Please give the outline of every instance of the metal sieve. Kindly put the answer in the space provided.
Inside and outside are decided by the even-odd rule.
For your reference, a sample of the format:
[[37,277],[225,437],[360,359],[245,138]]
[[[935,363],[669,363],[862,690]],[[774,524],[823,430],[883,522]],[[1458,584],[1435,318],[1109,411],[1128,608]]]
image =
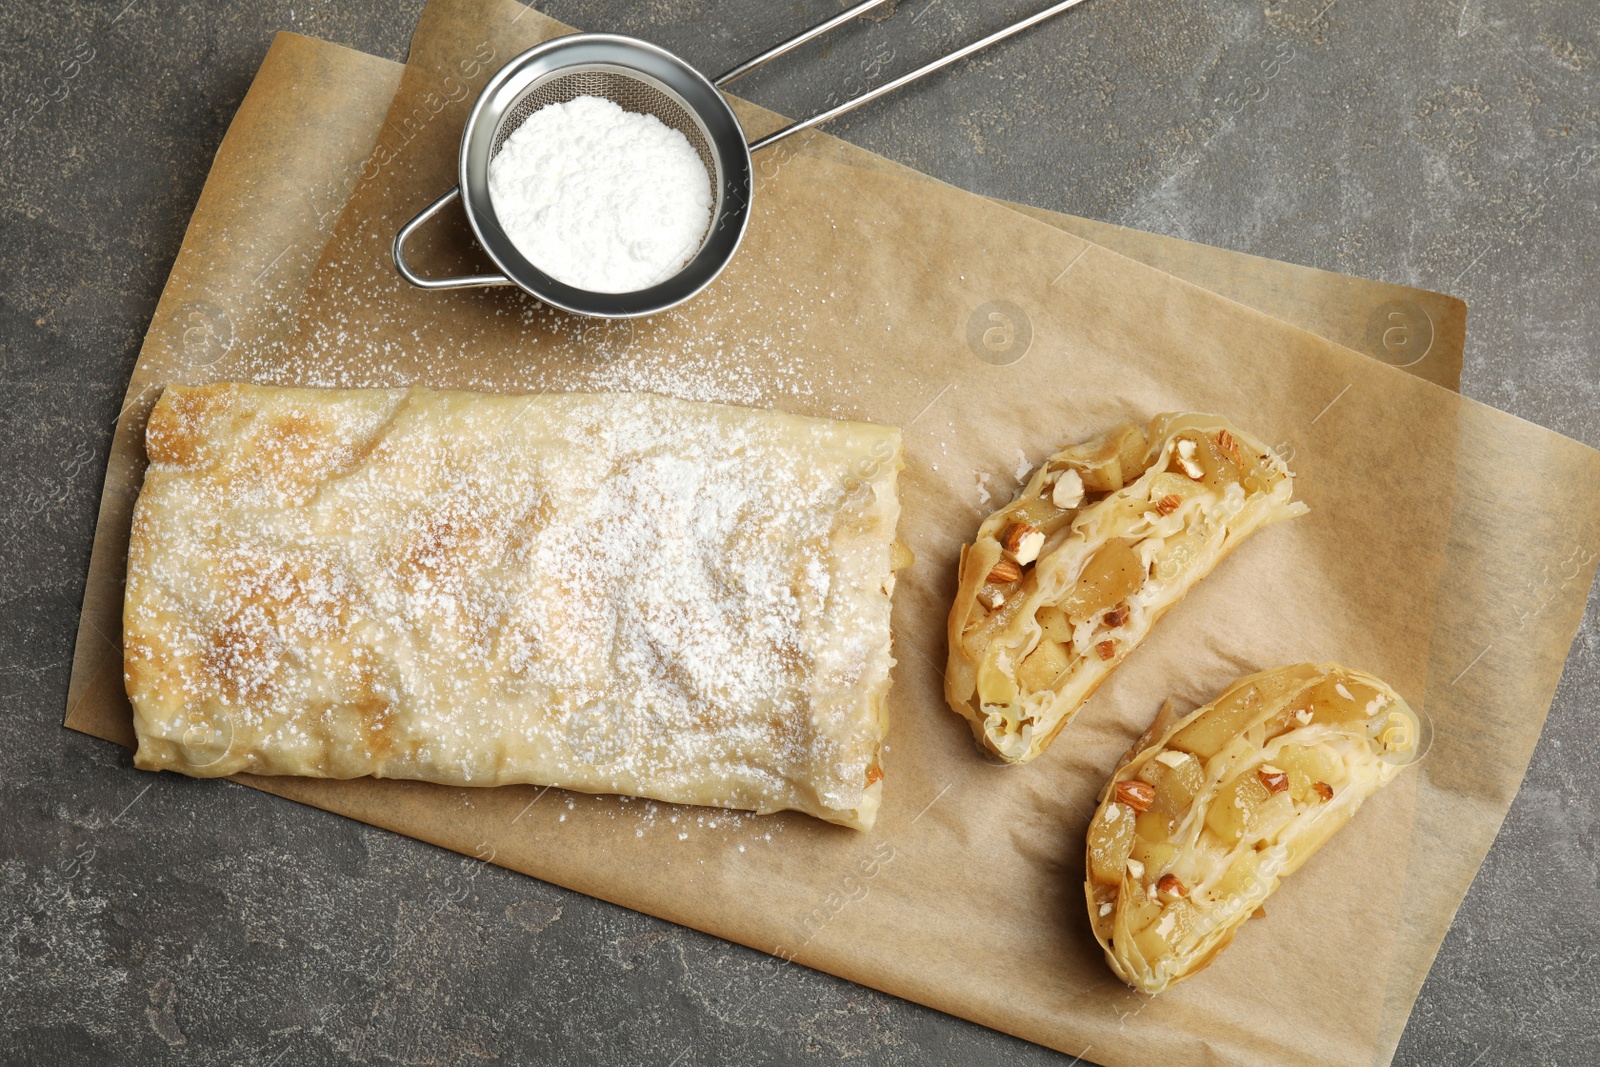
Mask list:
[[[735,254],[749,222],[752,188],[751,153],[843,114],[1083,2],[1066,0],[827,110],[751,143],[719,88],[888,0],[865,0],[711,80],[677,56],[648,42],[620,35],[588,33],[557,38],[514,57],[489,80],[470,111],[461,139],[458,184],[399,229],[392,248],[396,267],[406,281],[425,290],[515,285],[546,304],[585,316],[619,318],[653,314],[687,301],[716,278]],[[644,289],[622,293],[599,293],[568,285],[542,271],[510,241],[497,219],[488,186],[489,165],[507,139],[534,111],[584,95],[609,99],[628,111],[652,115],[684,135],[705,166],[711,184],[713,210],[697,254],[671,278]],[[501,273],[460,277],[428,278],[418,274],[405,260],[404,245],[418,228],[459,197],[475,238]]]

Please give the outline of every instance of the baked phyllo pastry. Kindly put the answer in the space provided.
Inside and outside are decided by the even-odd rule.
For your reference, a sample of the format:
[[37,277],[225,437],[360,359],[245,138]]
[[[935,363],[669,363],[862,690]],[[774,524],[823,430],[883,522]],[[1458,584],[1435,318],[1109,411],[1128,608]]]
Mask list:
[[1421,721],[1393,689],[1369,674],[1337,665],[1297,664],[1241,678],[1214,701],[1176,722],[1169,703],[1106,786],[1088,832],[1086,893],[1091,923],[1113,971],[1133,988],[1154,994],[1208,966],[1287,875],[1298,869],[1370,797],[1419,756]]
[[526,783],[764,812],[791,809],[865,830],[879,806],[887,690],[900,434],[892,428],[638,395],[486,395],[409,390],[292,390],[226,384],[164,391],[146,432],[150,462],[133,520],[124,617],[125,673],[138,739],[136,766],[207,777],[234,774],[410,778],[465,787]]
[[958,589],[948,623],[947,702],[969,721],[980,747],[1006,763],[1022,763],[1040,754],[1111,672],[1139,645],[1156,622],[1251,532],[1308,510],[1293,499],[1289,467],[1267,446],[1216,415],[1161,414],[1143,431],[1131,424],[1057,453],[1037,469],[1015,500],[986,520],[961,555]]

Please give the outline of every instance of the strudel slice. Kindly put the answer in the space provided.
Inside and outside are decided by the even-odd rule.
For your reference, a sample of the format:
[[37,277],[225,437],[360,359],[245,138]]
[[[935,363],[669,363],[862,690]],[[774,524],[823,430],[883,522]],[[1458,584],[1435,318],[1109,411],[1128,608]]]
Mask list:
[[1369,674],[1337,665],[1297,664],[1241,678],[1210,703],[1177,722],[1168,705],[1105,788],[1088,832],[1086,893],[1091,923],[1115,974],[1138,990],[1154,994],[1208,966],[1277,887],[1354,815],[1360,806],[1421,754],[1421,719],[1391,687]]
[[1037,469],[1015,500],[986,520],[961,555],[958,588],[948,623],[947,702],[969,721],[978,744],[993,757],[1013,764],[1039,756],[1100,684],[1142,641],[1157,621],[1251,532],[1308,510],[1292,499],[1293,475],[1271,448],[1218,416],[1188,413],[1159,415],[1145,431],[1131,424],[1057,453]]

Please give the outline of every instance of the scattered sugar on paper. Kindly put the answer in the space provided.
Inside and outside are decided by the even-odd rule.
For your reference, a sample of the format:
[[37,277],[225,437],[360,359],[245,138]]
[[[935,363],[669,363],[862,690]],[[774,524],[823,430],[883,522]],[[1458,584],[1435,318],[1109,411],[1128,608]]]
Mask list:
[[[335,302],[288,340],[230,352],[206,377],[290,386],[393,388],[417,384],[495,392],[650,392],[681,399],[762,407],[798,407],[812,414],[840,418],[861,418],[859,398],[875,389],[870,374],[860,370],[843,377],[834,360],[817,351],[807,337],[813,303],[825,290],[801,287],[781,299],[751,301],[719,284],[696,297],[692,313],[681,307],[644,320],[587,320],[548,308],[522,293],[430,294],[429,299],[479,300],[488,323],[479,332],[499,338],[488,347],[510,348],[515,358],[484,358],[469,349],[436,350],[420,338],[398,341],[416,330],[403,311],[382,304],[369,308],[342,306]],[[760,324],[740,330],[723,328],[729,320]],[[341,265],[323,267],[336,275]]]

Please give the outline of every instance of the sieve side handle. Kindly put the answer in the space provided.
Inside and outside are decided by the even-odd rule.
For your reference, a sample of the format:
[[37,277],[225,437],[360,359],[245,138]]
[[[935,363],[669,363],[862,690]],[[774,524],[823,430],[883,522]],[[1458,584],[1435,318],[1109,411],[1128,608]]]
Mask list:
[[406,261],[404,254],[404,245],[413,233],[442,209],[460,197],[460,189],[458,185],[450,190],[417,215],[399,230],[393,243],[393,258],[397,270],[406,281],[416,287],[429,290],[436,290],[513,285],[511,279],[499,274],[431,279],[417,274]]

